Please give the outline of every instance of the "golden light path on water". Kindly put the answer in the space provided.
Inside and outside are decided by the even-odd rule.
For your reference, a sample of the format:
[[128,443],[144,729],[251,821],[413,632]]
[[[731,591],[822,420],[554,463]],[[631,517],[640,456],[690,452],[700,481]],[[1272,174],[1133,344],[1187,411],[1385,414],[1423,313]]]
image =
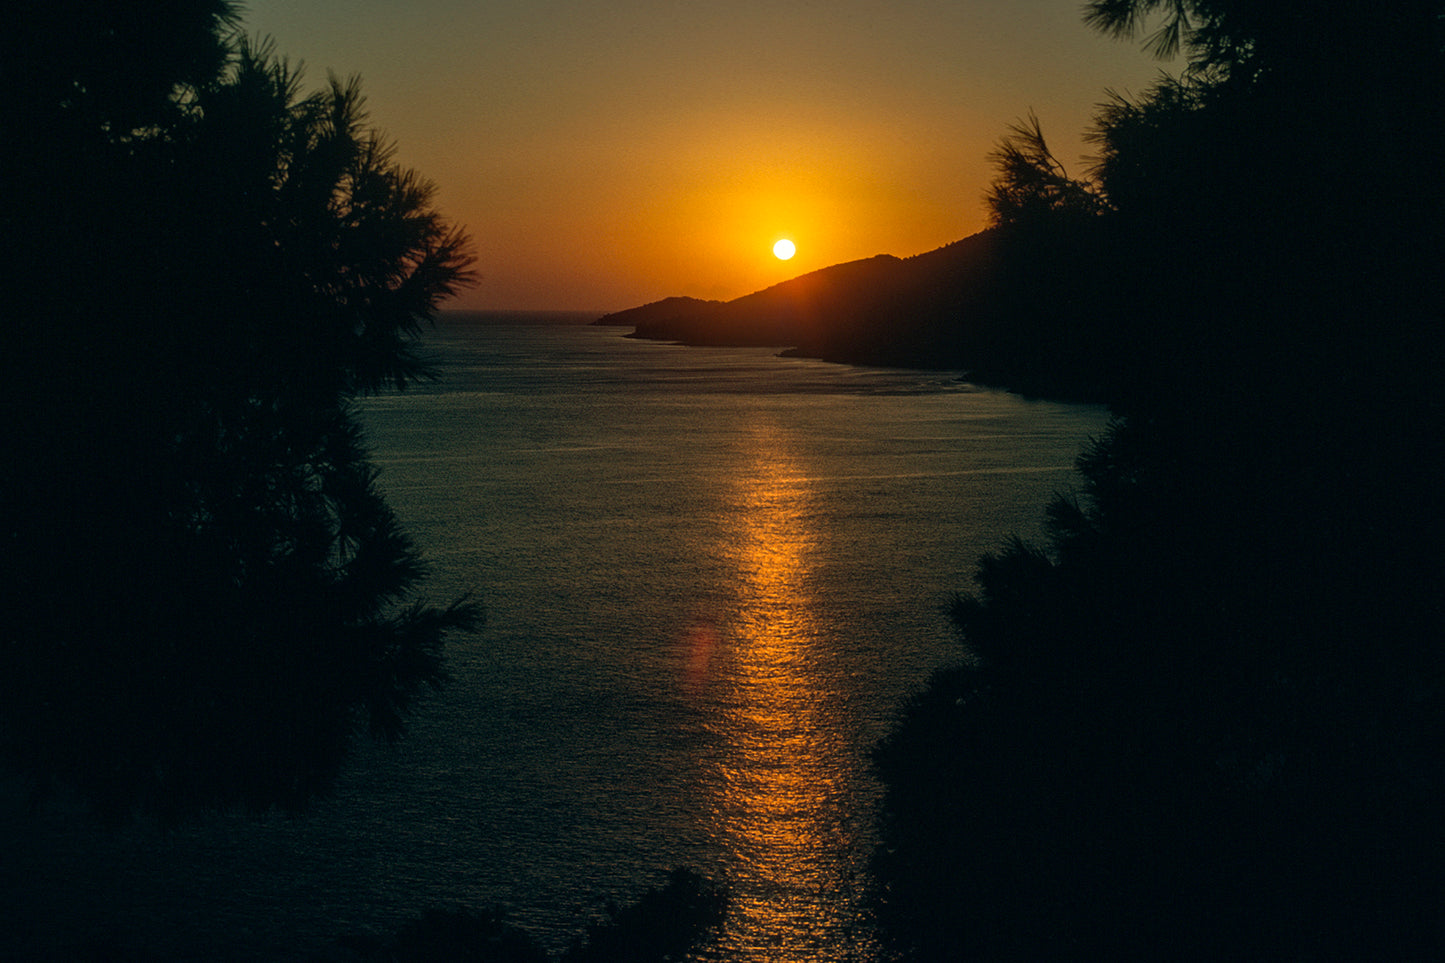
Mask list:
[[751,463],[733,481],[734,523],[726,551],[737,572],[737,606],[720,630],[719,653],[710,673],[719,689],[718,716],[711,724],[725,746],[709,782],[706,812],[711,837],[729,856],[734,869],[731,912],[719,945],[721,959],[777,963],[819,959],[820,950],[865,940],[857,931],[849,864],[859,848],[846,827],[845,802],[853,769],[843,763],[846,739],[836,719],[840,697],[817,672],[817,660],[825,656],[818,614],[825,601],[814,594],[812,566],[820,538],[810,519],[810,481],[790,457],[786,435],[765,421],[752,426]]

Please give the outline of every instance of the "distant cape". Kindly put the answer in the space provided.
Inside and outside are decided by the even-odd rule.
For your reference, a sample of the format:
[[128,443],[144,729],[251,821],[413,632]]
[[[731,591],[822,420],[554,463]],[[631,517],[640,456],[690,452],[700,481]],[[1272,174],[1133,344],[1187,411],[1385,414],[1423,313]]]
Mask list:
[[960,303],[978,292],[993,263],[992,232],[985,231],[924,254],[904,259],[885,254],[830,266],[729,301],[674,297],[602,316],[594,324],[635,327],[632,337],[711,346],[768,346],[788,349],[787,354],[855,363],[950,367],[959,361],[948,348]]
[[990,228],[935,250],[907,258],[882,255],[830,266],[729,301],[673,297],[602,316],[594,324],[634,327],[631,337],[702,346],[764,346],[780,348],[783,354],[851,364],[960,370],[970,380],[1037,396],[1094,402],[1103,398],[1112,362],[1104,354],[1099,299],[1083,294],[1094,278],[1106,276],[1089,252],[1098,251],[1097,236],[1063,236],[1022,245],[1015,236]]

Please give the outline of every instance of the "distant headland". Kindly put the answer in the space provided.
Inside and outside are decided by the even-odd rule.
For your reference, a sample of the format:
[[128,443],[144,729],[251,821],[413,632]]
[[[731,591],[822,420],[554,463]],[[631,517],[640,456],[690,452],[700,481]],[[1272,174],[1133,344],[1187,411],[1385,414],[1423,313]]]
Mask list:
[[1038,317],[1022,324],[1001,261],[1007,243],[992,228],[908,259],[884,254],[830,266],[729,301],[673,297],[601,316],[593,324],[635,327],[631,337],[701,346],[763,346],[780,348],[785,355],[864,365],[961,369],[971,380],[1029,394],[1075,400],[1099,400],[1102,376],[1084,344],[1068,345],[1066,318]]

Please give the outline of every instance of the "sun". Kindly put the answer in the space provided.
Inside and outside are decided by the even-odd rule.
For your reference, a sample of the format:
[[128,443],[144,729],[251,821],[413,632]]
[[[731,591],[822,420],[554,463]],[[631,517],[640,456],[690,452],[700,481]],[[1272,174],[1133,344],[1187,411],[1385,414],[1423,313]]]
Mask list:
[[796,252],[796,245],[790,240],[785,238],[777,241],[772,248],[773,253],[778,259],[787,260],[793,257]]

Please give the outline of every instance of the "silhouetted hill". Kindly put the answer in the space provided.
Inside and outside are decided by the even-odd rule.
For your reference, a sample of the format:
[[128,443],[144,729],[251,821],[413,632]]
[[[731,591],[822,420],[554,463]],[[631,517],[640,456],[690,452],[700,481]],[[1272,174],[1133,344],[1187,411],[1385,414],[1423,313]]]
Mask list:
[[797,354],[837,360],[855,360],[858,353],[910,354],[920,346],[913,343],[924,322],[955,301],[960,276],[977,272],[986,259],[987,237],[984,233],[907,260],[886,254],[827,267],[727,302],[674,297],[602,317],[597,325],[635,325],[634,337],[671,340],[697,345],[770,346],[794,349]]
[[870,323],[875,307],[887,296],[898,291],[903,262],[893,256],[881,255],[818,270],[728,302],[676,297],[603,317],[598,325],[635,325],[634,337],[677,341],[693,345],[764,346],[796,348],[812,355],[827,343],[830,330],[858,330]]
[[[683,339],[661,332],[688,330],[695,326],[702,326],[702,319],[710,317],[725,305],[725,301],[705,300],[688,297],[669,297],[646,305],[608,314],[594,321],[593,324],[611,326],[636,326],[635,337],[646,337]],[[643,334],[643,330],[660,332],[655,334]]]
[[[1052,309],[1039,311],[1018,292],[1039,286],[1038,276],[1023,278],[1003,266],[1002,251],[1020,254],[1017,242],[991,229],[905,260],[885,254],[824,268],[727,302],[675,297],[601,317],[596,325],[634,325],[633,337],[707,346],[772,346],[787,349],[786,354],[844,363],[965,369],[974,380],[1035,394],[1094,399],[1102,396],[1100,369],[1089,357],[1087,326]],[[1048,255],[1053,276],[1078,259]]]

